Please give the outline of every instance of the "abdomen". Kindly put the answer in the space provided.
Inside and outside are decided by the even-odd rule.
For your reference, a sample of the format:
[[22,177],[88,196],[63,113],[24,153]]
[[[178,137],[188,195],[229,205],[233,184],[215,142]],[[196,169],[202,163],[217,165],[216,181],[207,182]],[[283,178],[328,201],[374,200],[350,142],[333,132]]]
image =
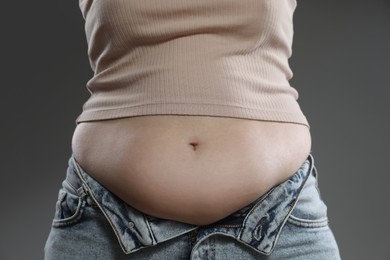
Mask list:
[[275,185],[289,178],[302,164],[310,153],[311,141],[309,129],[305,125],[220,117],[194,116],[160,115],[156,116],[145,116],[81,123],[76,127],[72,142],[72,148],[75,158],[84,170],[108,189],[134,208],[152,216],[194,224],[205,225],[223,218],[256,199]]

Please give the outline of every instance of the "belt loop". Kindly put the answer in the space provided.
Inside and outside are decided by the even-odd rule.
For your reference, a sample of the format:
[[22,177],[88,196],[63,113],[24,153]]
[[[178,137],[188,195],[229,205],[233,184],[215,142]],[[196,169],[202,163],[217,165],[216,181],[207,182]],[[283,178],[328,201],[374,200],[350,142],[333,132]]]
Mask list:
[[77,189],[77,193],[80,198],[82,198],[88,195],[88,192],[84,184],[82,184],[82,186]]
[[309,174],[311,175],[315,175],[314,170],[315,172],[315,161],[313,155],[310,153],[308,157],[309,161],[310,161],[310,165]]

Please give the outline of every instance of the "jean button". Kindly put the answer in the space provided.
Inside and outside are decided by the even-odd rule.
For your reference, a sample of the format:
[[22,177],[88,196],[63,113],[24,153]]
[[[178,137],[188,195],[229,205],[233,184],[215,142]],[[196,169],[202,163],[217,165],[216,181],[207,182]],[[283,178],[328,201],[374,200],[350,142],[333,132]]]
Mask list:
[[87,203],[92,206],[95,206],[95,203],[93,199],[89,196],[87,196]]
[[134,227],[134,223],[132,222],[128,222],[127,226],[130,230],[131,229]]

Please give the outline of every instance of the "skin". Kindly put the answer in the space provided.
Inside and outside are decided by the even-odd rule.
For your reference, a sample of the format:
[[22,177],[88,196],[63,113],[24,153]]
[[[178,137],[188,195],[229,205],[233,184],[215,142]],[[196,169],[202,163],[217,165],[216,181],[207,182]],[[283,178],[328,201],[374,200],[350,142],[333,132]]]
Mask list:
[[309,155],[311,148],[311,136],[307,126],[296,124],[231,118],[200,116],[158,115],[160,116],[145,116],[81,123],[76,127],[72,142],[72,149],[76,159],[84,170],[128,204],[141,211],[152,216],[200,225],[210,224],[225,217],[259,197],[275,185],[284,181],[293,175]]

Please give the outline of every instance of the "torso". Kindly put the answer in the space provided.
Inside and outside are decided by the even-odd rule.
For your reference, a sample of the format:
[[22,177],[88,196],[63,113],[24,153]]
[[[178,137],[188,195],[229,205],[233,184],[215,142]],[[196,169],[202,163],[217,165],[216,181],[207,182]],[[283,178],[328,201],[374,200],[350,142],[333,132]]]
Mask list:
[[155,116],[143,116],[81,123],[76,127],[72,142],[72,149],[76,160],[86,172],[131,206],[149,215],[193,224],[204,225],[212,223],[227,216],[256,199],[277,184],[283,182],[293,175],[307,158],[311,149],[311,139],[308,127],[298,124],[261,121],[233,118],[198,116],[159,115]]

